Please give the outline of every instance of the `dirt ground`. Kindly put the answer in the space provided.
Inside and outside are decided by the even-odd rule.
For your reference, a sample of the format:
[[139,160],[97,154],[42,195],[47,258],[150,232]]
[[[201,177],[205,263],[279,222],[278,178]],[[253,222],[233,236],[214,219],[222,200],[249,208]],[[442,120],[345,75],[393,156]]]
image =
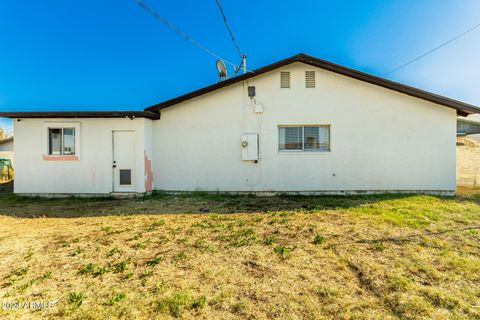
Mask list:
[[0,318],[135,319],[193,318],[212,319],[480,319],[480,196],[475,192],[447,198],[417,195],[402,195],[347,197],[303,197],[297,196],[259,197],[196,193],[176,196],[159,193],[147,198],[127,200],[71,199],[53,200],[20,198],[9,195],[0,196]]

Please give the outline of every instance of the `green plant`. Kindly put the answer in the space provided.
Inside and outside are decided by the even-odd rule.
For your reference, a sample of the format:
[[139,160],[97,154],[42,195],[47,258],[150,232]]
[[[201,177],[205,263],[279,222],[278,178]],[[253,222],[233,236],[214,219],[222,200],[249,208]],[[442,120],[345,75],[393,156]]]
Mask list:
[[179,244],[187,244],[188,242],[188,238],[186,237],[184,237],[177,240],[178,245]]
[[84,265],[79,271],[80,274],[91,274],[95,277],[99,276],[109,272],[109,270],[107,267],[103,267],[97,266],[98,265],[91,263]]
[[278,246],[274,248],[274,252],[282,256],[284,256],[288,254],[289,253],[289,249],[287,247],[283,246]]
[[254,218],[254,222],[258,223],[263,221],[264,218],[261,216],[257,216]]
[[85,298],[84,294],[80,292],[73,292],[68,295],[68,303],[74,307],[78,307],[82,305],[83,301]]
[[144,279],[145,278],[149,277],[153,275],[153,272],[150,270],[145,270],[140,276],[140,278]]
[[182,252],[177,253],[174,258],[175,261],[178,261],[186,259],[187,257],[186,253],[184,251],[180,251]]
[[27,261],[29,261],[33,255],[33,253],[34,253],[32,249],[29,249],[25,255],[24,258]]
[[162,299],[156,303],[157,307],[158,310],[164,312],[168,311],[172,316],[177,318],[180,317],[183,312],[183,310],[187,304],[188,299],[188,295],[187,295],[183,293],[178,293],[170,297]]
[[101,231],[106,232],[104,233],[110,234],[113,232],[112,229],[113,231],[112,227],[108,226],[103,226],[105,227],[101,227]]
[[179,292],[169,297],[164,298],[156,302],[156,308],[158,311],[171,313],[169,314],[176,318],[180,318],[185,310],[200,309],[204,307],[206,303],[206,296],[200,296],[196,298],[192,298],[189,294],[183,292]]
[[147,261],[146,264],[148,266],[154,266],[160,263],[163,259],[162,257],[156,257],[152,259]]
[[191,305],[192,308],[195,309],[200,309],[204,307],[206,303],[206,297],[202,295],[194,299]]
[[234,231],[230,233],[221,235],[216,239],[219,240],[227,242],[229,246],[234,247],[238,247],[245,246],[249,245],[256,240],[256,237],[254,232],[251,228],[247,228],[245,229],[241,229],[237,231]]
[[135,235],[129,240],[136,240],[140,239],[140,238],[142,235],[143,234],[139,233]]
[[112,297],[105,302],[105,305],[113,306],[116,302],[117,303],[126,298],[126,295],[123,293],[115,293]]
[[93,276],[95,277],[105,274],[109,272],[109,269],[106,267],[97,267],[97,269],[93,272]]
[[385,244],[382,242],[375,242],[371,244],[371,248],[376,251],[382,251],[386,249]]
[[79,255],[84,252],[84,249],[80,248],[82,247],[78,247],[70,254],[73,256]]
[[127,262],[123,261],[117,263],[112,266],[112,269],[114,273],[119,273],[124,272],[127,268]]
[[202,252],[210,251],[214,251],[215,249],[204,240],[198,238],[192,246]]
[[156,229],[156,228],[165,224],[165,221],[163,220],[157,220],[155,221],[151,224],[150,225],[147,229],[147,231],[152,231]]
[[92,274],[96,267],[96,265],[92,263],[88,263],[88,264],[83,266],[79,271],[80,274]]
[[62,240],[64,241],[60,241],[60,247],[70,247],[70,242],[66,240]]
[[22,277],[27,274],[28,268],[18,268],[11,272],[11,275],[20,276],[18,277]]
[[23,291],[30,287],[37,282],[36,281],[35,279],[34,279],[32,279],[23,284],[17,287],[19,288],[17,288],[19,291]]
[[139,242],[135,244],[135,248],[140,249],[144,249],[146,248],[146,244],[141,242]]
[[116,247],[113,248],[106,253],[106,256],[107,258],[113,256],[115,254],[120,252],[120,250]]
[[317,292],[318,295],[320,299],[325,300],[331,300],[340,295],[339,291],[335,288],[329,287],[320,287]]
[[274,236],[269,236],[265,238],[263,242],[263,243],[267,245],[271,245],[276,241],[276,237]]
[[321,244],[325,242],[325,239],[322,235],[318,234],[317,234],[314,239],[313,242],[313,243],[317,245]]

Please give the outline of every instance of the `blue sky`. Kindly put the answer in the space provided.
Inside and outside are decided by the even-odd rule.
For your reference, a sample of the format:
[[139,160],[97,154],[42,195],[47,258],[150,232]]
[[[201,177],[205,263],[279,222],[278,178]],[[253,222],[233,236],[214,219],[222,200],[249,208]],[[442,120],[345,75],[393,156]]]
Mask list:
[[[184,40],[143,11],[133,0],[99,1],[92,0],[72,1],[46,0],[0,0],[0,111],[96,110],[142,109],[150,105],[212,83],[216,81],[215,59]],[[248,55],[248,68],[253,69],[300,52],[305,53],[374,74],[380,75],[423,53],[480,22],[480,1],[476,0],[416,0],[324,1],[318,0],[300,1],[248,0],[242,1],[222,0],[223,7],[240,46]],[[389,76],[391,79],[474,104],[480,105],[480,28],[427,57]],[[226,59],[233,61],[239,60],[222,21],[214,0],[144,0],[162,15],[197,40]],[[10,126],[8,121],[0,120],[0,126]]]

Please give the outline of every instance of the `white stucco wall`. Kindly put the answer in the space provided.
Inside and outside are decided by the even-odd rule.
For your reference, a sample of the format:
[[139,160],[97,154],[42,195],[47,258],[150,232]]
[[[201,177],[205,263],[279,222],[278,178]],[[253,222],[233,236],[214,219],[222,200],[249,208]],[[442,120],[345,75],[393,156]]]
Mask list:
[[[130,151],[135,154],[136,163],[135,186],[135,192],[145,192],[145,177],[144,172],[145,154],[145,123],[151,124],[151,120],[140,118],[132,120],[124,118],[97,118],[93,119],[24,119],[14,122],[15,136],[15,193],[24,194],[105,194],[112,192],[112,130],[135,130],[135,150]],[[45,123],[78,123],[80,127],[79,145],[80,149],[79,160],[62,161],[54,160],[44,160],[43,156],[46,152],[47,135],[45,129]]]
[[[300,63],[296,63],[249,80],[246,84],[239,83],[160,111],[162,119],[153,122],[153,140],[155,189],[164,190],[293,191],[455,191],[455,160],[456,114],[455,110]],[[278,125],[292,125],[297,124],[331,124],[331,153],[283,153],[278,151]],[[258,132],[260,136],[260,148],[261,158],[257,164],[241,160],[241,135],[245,132]],[[264,114],[255,114],[246,93],[247,85],[256,85],[256,102],[264,105]],[[279,71],[291,71],[291,89],[280,89]],[[316,88],[305,88],[305,70],[316,70]]]
[[[456,111],[439,105],[300,63],[296,63],[268,73],[162,110],[160,120],[113,118],[79,119],[23,119],[19,122],[15,121],[15,192],[22,194],[107,194],[112,192],[112,130],[135,130],[137,138],[133,152],[136,160],[135,193],[153,190],[187,191],[197,190],[224,191],[346,192],[351,191],[455,191],[455,163]],[[331,151],[314,153],[290,152],[278,152],[278,125],[331,125]],[[71,161],[45,160],[47,135],[45,129],[46,122],[63,123],[78,123],[80,127],[80,159]],[[243,133],[258,133],[260,137],[260,161],[242,161],[241,137]],[[256,102],[264,106],[264,113],[254,113],[254,107],[246,92],[248,85],[256,86]],[[291,89],[280,89],[279,72],[291,71]],[[316,88],[305,88],[305,70],[316,70]]]

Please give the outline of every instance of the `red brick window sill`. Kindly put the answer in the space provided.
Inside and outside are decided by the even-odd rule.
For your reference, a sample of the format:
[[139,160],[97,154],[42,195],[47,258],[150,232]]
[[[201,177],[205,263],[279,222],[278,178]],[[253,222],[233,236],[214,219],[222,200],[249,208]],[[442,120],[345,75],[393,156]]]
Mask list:
[[43,160],[52,161],[74,161],[79,160],[79,157],[75,155],[43,155]]

